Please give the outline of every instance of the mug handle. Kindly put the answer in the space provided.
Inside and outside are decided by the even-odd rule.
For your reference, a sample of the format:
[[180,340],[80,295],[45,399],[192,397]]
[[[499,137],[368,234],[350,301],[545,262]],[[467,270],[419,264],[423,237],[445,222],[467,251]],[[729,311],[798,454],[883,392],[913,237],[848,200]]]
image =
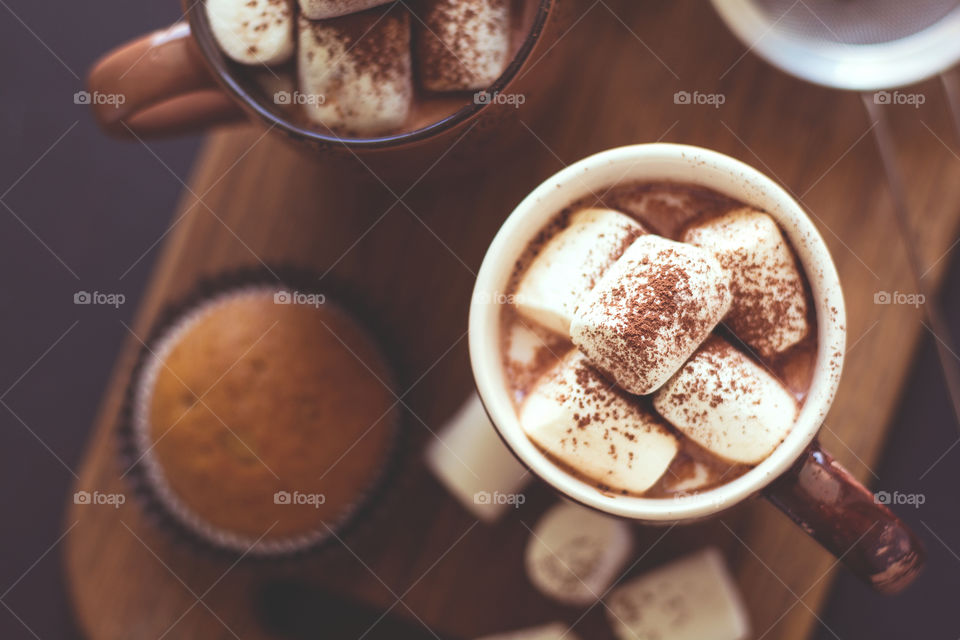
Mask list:
[[[88,90],[93,97],[90,103],[99,126],[110,135],[123,138],[168,136],[195,131],[216,125],[244,120],[244,113],[234,100],[219,87],[210,72],[192,36],[189,23],[181,21],[166,29],[145,35],[115,49],[104,56],[94,65],[88,76]],[[97,95],[109,96],[112,100],[96,100]]]
[[841,561],[859,577],[881,593],[890,594],[898,593],[914,580],[924,563],[925,552],[919,540],[910,528],[826,452],[815,439],[793,467],[764,490],[765,497]]

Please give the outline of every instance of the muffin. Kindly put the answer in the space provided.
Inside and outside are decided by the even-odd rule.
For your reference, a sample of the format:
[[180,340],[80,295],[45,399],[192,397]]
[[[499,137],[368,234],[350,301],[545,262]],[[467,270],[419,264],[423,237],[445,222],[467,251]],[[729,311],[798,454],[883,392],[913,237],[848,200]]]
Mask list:
[[251,285],[213,295],[180,315],[146,350],[133,382],[130,427],[133,453],[147,490],[175,521],[206,542],[241,554],[268,555],[295,552],[318,544],[341,529],[366,502],[380,482],[394,452],[399,414],[388,367],[373,338],[344,310],[320,294],[293,293],[274,285]]

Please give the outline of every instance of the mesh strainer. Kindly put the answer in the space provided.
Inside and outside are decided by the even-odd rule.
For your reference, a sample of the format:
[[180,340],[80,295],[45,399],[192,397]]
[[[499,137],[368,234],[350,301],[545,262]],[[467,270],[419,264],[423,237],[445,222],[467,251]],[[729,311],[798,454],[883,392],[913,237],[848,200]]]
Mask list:
[[[800,79],[838,89],[871,92],[901,87],[944,73],[960,61],[960,0],[712,0],[714,7],[731,30],[754,52],[775,66]],[[960,427],[960,365],[956,358],[949,328],[923,277],[926,273],[921,264],[907,210],[904,182],[896,164],[892,137],[879,94],[862,93],[863,103],[874,126],[873,131],[894,204],[895,223],[903,241],[916,291],[926,297],[925,310],[952,403],[956,421]],[[952,75],[941,75],[954,124],[960,137],[960,88]]]

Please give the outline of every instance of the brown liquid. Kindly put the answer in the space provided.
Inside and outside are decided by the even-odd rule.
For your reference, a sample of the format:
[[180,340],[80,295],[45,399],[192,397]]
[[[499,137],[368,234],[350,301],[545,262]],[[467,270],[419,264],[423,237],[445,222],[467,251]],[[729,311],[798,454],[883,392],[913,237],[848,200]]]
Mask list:
[[[268,69],[229,62],[235,76],[248,94],[254,97],[262,107],[278,116],[303,128],[313,129],[321,133],[331,133],[328,128],[309,119],[302,105],[275,105],[274,94],[278,91],[295,91],[298,85],[295,61]],[[415,76],[413,103],[406,123],[399,129],[384,135],[394,135],[416,131],[447,118],[464,108],[473,105],[476,91],[450,92],[430,92],[421,88]],[[539,0],[511,0],[511,59],[515,58],[532,29],[540,2]],[[415,18],[411,20],[414,30],[419,26]]]
[[[688,184],[663,182],[636,182],[613,187],[573,203],[558,213],[548,225],[531,242],[518,260],[507,289],[509,296],[514,293],[525,270],[547,241],[566,226],[572,213],[587,207],[605,207],[630,215],[651,232],[678,241],[688,227],[725,213],[745,204],[708,189]],[[519,315],[514,306],[503,304],[501,314],[502,356],[513,403],[518,410],[535,382],[558,362],[574,346],[568,338],[539,327]],[[708,489],[733,480],[750,470],[750,466],[730,463],[715,456],[674,429],[681,443],[680,451],[660,480],[642,495],[646,497],[672,497],[684,492],[683,483],[705,473],[706,481],[697,491]],[[775,358],[762,362],[794,395],[802,406],[810,386],[816,359],[816,320],[809,284],[805,281],[808,300],[810,330],[806,338]],[[609,489],[581,476],[576,470],[559,464],[569,473],[595,485],[606,493]],[[733,338],[721,327],[714,332],[728,338]]]

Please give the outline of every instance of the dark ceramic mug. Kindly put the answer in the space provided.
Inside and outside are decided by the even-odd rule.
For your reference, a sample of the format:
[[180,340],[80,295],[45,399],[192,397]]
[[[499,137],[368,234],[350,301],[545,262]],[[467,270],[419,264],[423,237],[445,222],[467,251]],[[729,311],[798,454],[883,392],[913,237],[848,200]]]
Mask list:
[[373,137],[342,137],[297,123],[274,105],[256,96],[255,86],[242,66],[228,59],[215,42],[203,3],[195,0],[183,0],[185,20],[166,29],[140,37],[106,54],[90,71],[88,85],[91,94],[123,96],[123,101],[91,101],[99,126],[112,135],[125,138],[166,136],[205,129],[220,124],[257,120],[294,139],[315,149],[357,154],[398,151],[405,152],[413,148],[446,149],[469,128],[481,132],[506,120],[511,120],[550,85],[546,63],[569,18],[570,0],[525,0],[521,19],[526,35],[512,61],[486,93],[526,96],[525,104],[465,99],[463,107],[442,119],[411,131]]

